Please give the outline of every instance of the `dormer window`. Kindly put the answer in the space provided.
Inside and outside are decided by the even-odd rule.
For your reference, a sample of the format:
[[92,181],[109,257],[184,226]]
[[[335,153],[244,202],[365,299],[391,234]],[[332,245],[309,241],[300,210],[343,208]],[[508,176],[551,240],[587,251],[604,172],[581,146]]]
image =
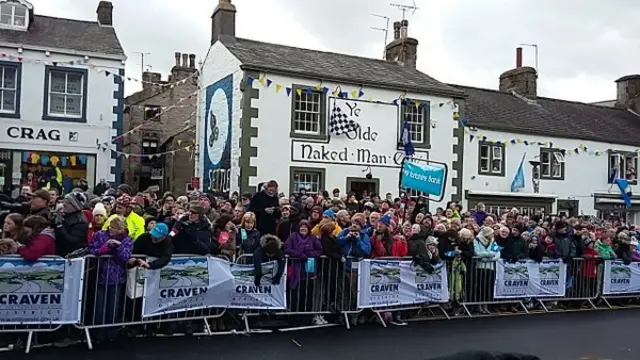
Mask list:
[[26,29],[27,27],[28,11],[27,7],[17,2],[10,1],[0,2],[0,26],[5,28],[9,28]]

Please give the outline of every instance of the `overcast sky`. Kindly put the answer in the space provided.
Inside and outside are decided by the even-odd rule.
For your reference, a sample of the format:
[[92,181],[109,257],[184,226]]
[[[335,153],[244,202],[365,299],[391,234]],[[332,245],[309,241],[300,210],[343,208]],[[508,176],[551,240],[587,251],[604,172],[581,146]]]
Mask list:
[[[522,43],[533,43],[539,46],[539,95],[588,102],[615,99],[615,79],[623,75],[640,72],[640,0],[603,0],[414,0],[419,10],[407,15],[410,35],[420,41],[418,52],[418,68],[440,81],[496,89],[500,73],[515,66],[515,48]],[[382,57],[384,33],[369,29],[373,27],[385,28],[385,20],[373,17],[371,13],[391,17],[391,23],[402,18],[402,12],[388,5],[390,1],[410,5],[413,0],[232,0],[237,7],[237,36],[256,40],[371,57]],[[140,52],[149,53],[146,62],[165,77],[174,62],[174,51],[196,53],[199,60],[205,55],[210,43],[210,17],[218,0],[112,0],[114,7],[114,25],[128,58],[126,74],[140,79],[141,72]],[[37,14],[94,20],[98,0],[31,0]],[[533,48],[524,48],[524,65],[536,65]],[[137,90],[134,84],[127,84],[127,94]]]

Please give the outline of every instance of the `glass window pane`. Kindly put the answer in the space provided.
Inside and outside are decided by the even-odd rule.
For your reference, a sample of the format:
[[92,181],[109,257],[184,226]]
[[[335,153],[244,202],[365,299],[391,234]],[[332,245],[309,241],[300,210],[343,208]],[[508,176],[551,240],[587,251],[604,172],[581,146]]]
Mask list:
[[18,17],[25,17],[26,15],[26,7],[22,6],[15,6],[15,16]]
[[543,163],[542,165],[541,163],[541,175],[544,176],[550,176],[550,165],[548,164]]
[[50,113],[60,114],[64,114],[65,112],[65,97],[66,96],[62,95],[51,94],[49,100],[49,109]]
[[67,98],[66,103],[66,113],[72,115],[81,115],[81,103],[82,97],[79,95],[67,95],[66,98]]
[[481,159],[480,162],[480,167],[481,171],[489,171],[489,160],[487,159]]
[[2,92],[2,110],[5,111],[15,111],[15,91],[11,91],[5,90],[3,91]]
[[0,15],[7,15],[10,17],[12,16],[13,6],[14,5],[7,4],[3,4],[1,5],[0,6]]
[[501,171],[502,165],[502,161],[499,159],[494,159],[492,162],[492,172],[496,173],[500,173]]
[[480,148],[480,156],[483,157],[487,157],[489,156],[488,151],[488,146],[484,145],[483,144]]
[[12,25],[12,19],[11,15],[0,14],[0,23],[6,25]]
[[494,146],[493,149],[493,157],[498,159],[501,158],[501,147],[497,146]]
[[65,91],[66,73],[52,71],[51,73],[50,71],[50,92],[60,93],[64,93]]
[[6,89],[15,89],[16,87],[16,69],[12,67],[3,67],[3,88]]
[[82,92],[82,75],[69,73],[68,75],[67,73],[67,85],[66,92],[70,94],[81,94]]

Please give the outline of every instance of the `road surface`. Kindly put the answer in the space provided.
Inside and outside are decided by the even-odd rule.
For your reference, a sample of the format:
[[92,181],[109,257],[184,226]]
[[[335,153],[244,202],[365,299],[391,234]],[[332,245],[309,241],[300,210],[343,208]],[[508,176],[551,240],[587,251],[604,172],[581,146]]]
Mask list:
[[34,349],[29,356],[14,352],[2,354],[3,360],[108,360],[117,359],[138,360],[202,360],[225,360],[248,359],[254,360],[293,359],[388,360],[392,359],[421,360],[466,350],[509,351],[533,354],[544,360],[640,360],[640,345],[636,335],[640,310],[605,311],[474,319],[413,323],[408,326],[384,328],[378,325],[358,326],[351,331],[337,327],[301,332],[278,333],[247,336],[215,336],[208,338],[157,338],[128,340],[89,352],[82,346],[60,349],[48,348]]

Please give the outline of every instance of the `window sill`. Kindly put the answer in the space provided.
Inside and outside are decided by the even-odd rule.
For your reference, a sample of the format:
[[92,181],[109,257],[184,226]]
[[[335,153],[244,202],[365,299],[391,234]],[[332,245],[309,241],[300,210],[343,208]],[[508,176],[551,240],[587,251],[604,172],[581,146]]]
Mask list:
[[4,112],[0,112],[0,118],[21,119],[21,114],[18,112],[12,113]]
[[313,134],[299,133],[291,130],[290,134],[290,138],[293,139],[315,140],[327,141],[330,138],[325,134]]
[[553,177],[545,177],[541,176],[540,179],[540,180],[553,181],[565,181],[564,176],[559,178]]
[[[430,144],[418,143],[414,143],[412,144],[414,148],[414,149],[427,150],[431,149],[431,145]],[[404,151],[404,146],[400,143],[398,143],[397,146],[397,150],[401,150]]]
[[47,115],[43,115],[42,120],[49,121],[72,122],[79,123],[86,123],[86,117],[73,117],[57,116],[51,115],[45,114]]
[[486,172],[478,171],[478,175],[485,176],[502,177],[506,176],[505,175],[505,173],[496,173]]
[[[638,180],[628,180],[628,184],[631,185],[638,185]],[[615,183],[609,182],[607,183],[609,184],[613,184]]]

